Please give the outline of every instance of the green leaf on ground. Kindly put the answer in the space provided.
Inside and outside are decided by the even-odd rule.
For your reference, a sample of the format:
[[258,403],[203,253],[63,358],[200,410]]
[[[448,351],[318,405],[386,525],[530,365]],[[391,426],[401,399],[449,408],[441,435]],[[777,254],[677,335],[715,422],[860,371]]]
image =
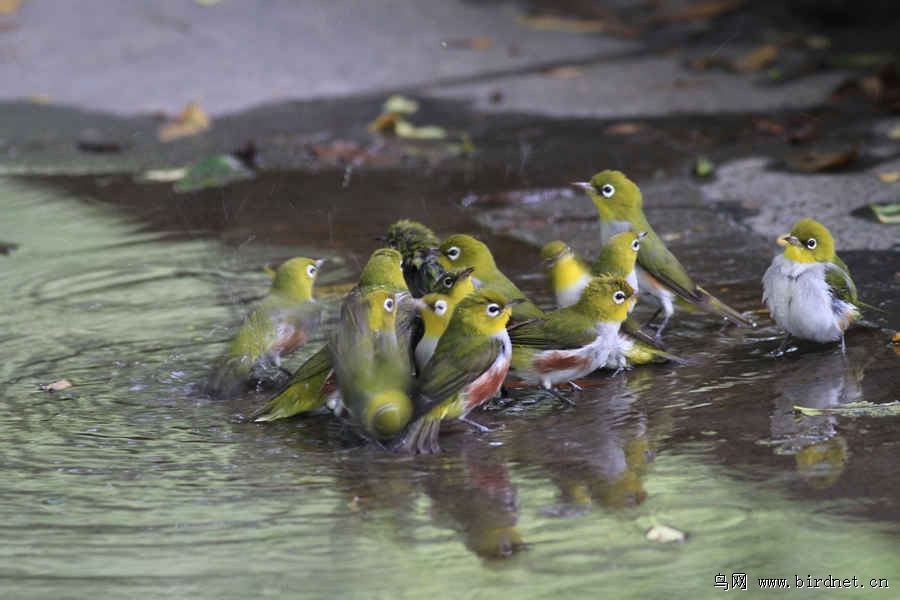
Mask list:
[[174,183],[174,190],[179,193],[188,192],[208,188],[222,187],[235,181],[253,178],[255,174],[237,159],[229,155],[216,155],[201,160],[189,166],[183,178]]
[[891,204],[871,204],[870,207],[879,222],[886,224],[900,224],[900,203],[893,203]]
[[900,401],[878,404],[864,401],[848,403],[838,407],[826,408],[814,408],[798,406],[793,406],[795,410],[806,416],[816,416],[831,415],[849,417],[890,417],[900,416]]
[[698,157],[695,164],[694,170],[694,174],[699,177],[704,178],[711,176],[715,171],[715,164],[709,159],[705,157]]

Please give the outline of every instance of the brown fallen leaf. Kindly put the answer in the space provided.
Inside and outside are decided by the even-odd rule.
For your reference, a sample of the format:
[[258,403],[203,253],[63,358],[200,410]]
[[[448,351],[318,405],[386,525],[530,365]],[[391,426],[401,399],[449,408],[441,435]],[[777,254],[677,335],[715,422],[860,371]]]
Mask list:
[[744,72],[758,71],[763,68],[771,64],[777,57],[780,51],[779,47],[774,44],[766,44],[755,49],[749,52],[739,59],[736,64],[737,70]]
[[887,183],[892,183],[900,181],[900,172],[888,172],[884,173],[878,173],[877,176],[880,181]]
[[806,172],[818,172],[834,170],[847,166],[856,160],[858,153],[856,147],[849,150],[841,152],[810,152],[796,153],[788,156],[786,160],[788,166],[794,170]]
[[577,34],[594,33],[606,33],[626,37],[633,37],[638,35],[638,30],[628,26],[614,16],[602,19],[582,19],[549,14],[537,14],[535,15],[518,15],[515,20],[519,25],[533,29]]
[[41,390],[50,392],[61,391],[72,387],[73,383],[67,379],[62,379],[50,384],[44,384],[40,386]]
[[195,135],[211,128],[211,120],[197,103],[191,102],[172,120],[162,125],[158,131],[158,137],[162,142],[166,142],[183,137]]
[[0,0],[0,14],[10,14],[18,10],[22,4],[22,0]]
[[483,50],[489,49],[494,46],[494,42],[493,38],[487,37],[475,37],[471,38],[441,41],[441,47],[445,49]]
[[608,135],[613,135],[626,136],[635,134],[643,130],[645,127],[642,123],[632,122],[623,122],[611,126],[605,129],[604,133]]
[[653,21],[657,24],[668,24],[677,22],[703,20],[713,18],[737,8],[744,4],[744,0],[707,0],[692,4],[682,9],[658,17]]
[[757,118],[753,120],[754,126],[757,130],[767,134],[776,136],[784,134],[785,128],[783,124],[775,120],[764,118]]

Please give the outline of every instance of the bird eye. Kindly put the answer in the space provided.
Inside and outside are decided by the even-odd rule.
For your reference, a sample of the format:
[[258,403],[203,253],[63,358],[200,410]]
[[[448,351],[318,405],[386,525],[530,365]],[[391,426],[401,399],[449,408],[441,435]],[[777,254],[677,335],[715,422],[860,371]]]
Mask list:
[[615,193],[615,189],[613,185],[608,183],[603,185],[600,189],[600,193],[606,198],[611,198]]
[[392,313],[395,305],[395,302],[393,298],[387,298],[384,302],[383,306],[386,311],[390,313],[391,311]]
[[454,245],[447,250],[446,255],[450,260],[454,260],[458,259],[461,253],[460,249]]
[[817,246],[817,240],[814,238],[809,238],[806,242],[806,244],[807,248],[811,249],[811,250],[816,248]]
[[501,307],[496,303],[492,303],[487,306],[486,311],[487,314],[492,317],[495,317],[499,315],[501,311]]
[[626,294],[622,291],[616,291],[613,295],[613,301],[617,304],[622,304],[625,300],[626,298]]
[[317,271],[317,267],[314,265],[308,265],[306,269],[307,275],[312,278],[316,275]]
[[442,300],[437,300],[439,301],[435,302],[434,309],[435,314],[439,316],[443,316],[447,309],[447,305],[446,301]]
[[444,287],[448,288],[452,288],[455,282],[454,278],[451,276],[447,276],[443,279],[443,283]]
[[640,250],[640,242],[637,238],[632,241],[631,246],[634,251],[637,252]]

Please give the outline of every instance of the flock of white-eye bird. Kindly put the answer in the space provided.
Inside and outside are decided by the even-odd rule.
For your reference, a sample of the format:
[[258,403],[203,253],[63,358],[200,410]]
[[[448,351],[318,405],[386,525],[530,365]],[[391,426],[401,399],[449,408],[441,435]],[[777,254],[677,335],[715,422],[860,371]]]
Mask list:
[[[743,328],[756,324],[698,286],[645,219],[639,187],[619,171],[603,171],[576,185],[590,197],[599,212],[598,240],[603,247],[591,265],[560,240],[546,245],[540,253],[558,307],[546,313],[531,301],[497,267],[487,245],[466,234],[455,234],[441,241],[426,225],[405,219],[392,224],[384,238],[385,246],[373,252],[355,285],[342,301],[339,318],[323,346],[303,363],[279,392],[250,418],[260,423],[317,411],[330,411],[350,424],[360,436],[393,450],[415,453],[437,453],[440,424],[444,419],[459,419],[477,428],[486,429],[467,417],[473,409],[499,395],[507,378],[545,388],[549,393],[568,401],[554,386],[569,384],[599,369],[618,371],[653,362],[681,361],[662,347],[661,338],[677,303],[713,313]],[[820,223],[806,217],[776,241],[785,251],[776,256],[762,278],[763,298],[775,323],[789,334],[775,354],[781,354],[791,337],[823,343],[844,342],[843,333],[860,315],[860,303],[847,267],[836,254],[832,234]],[[313,297],[313,286],[323,261],[294,257],[276,270],[269,294],[253,307],[232,343],[213,368],[208,387],[211,394],[226,395],[253,385],[256,370],[280,366],[281,357],[305,344],[320,326],[322,310]],[[652,336],[629,316],[639,295],[657,302],[662,318]]]

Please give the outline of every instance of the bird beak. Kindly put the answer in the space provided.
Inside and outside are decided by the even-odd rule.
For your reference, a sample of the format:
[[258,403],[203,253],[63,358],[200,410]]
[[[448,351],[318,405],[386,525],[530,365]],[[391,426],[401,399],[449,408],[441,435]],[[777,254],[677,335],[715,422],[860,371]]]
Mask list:
[[569,185],[576,188],[587,192],[593,189],[593,187],[590,182],[573,182]]
[[510,300],[506,303],[505,308],[509,308],[519,304],[521,304],[527,301],[527,299],[525,298],[517,298]]
[[475,268],[476,267],[469,267],[462,270],[458,273],[458,280],[460,280],[464,279],[468,277],[474,272]]
[[786,234],[778,238],[777,243],[779,246],[786,247],[787,245],[791,245],[799,247],[802,246],[800,240],[796,237],[789,234]]
[[317,268],[322,266],[328,259],[326,258],[323,258],[315,260],[315,264]]
[[642,231],[637,234],[639,239],[643,239],[648,233],[647,231]]

